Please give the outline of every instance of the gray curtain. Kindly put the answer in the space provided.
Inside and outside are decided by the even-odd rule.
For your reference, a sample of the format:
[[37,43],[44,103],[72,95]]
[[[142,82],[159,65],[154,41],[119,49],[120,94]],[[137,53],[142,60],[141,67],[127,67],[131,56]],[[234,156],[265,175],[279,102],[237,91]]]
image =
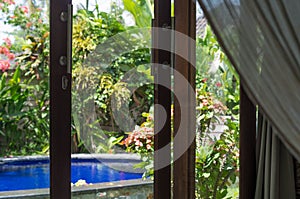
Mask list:
[[277,130],[277,135],[294,157],[300,161],[300,64],[300,0],[294,0],[199,0],[202,8],[205,13],[208,20],[231,61],[239,73],[244,82],[244,86],[251,97],[263,110],[265,114]]
[[293,164],[293,157],[300,161],[300,41],[300,0],[198,0],[207,18],[224,50],[243,80],[243,86],[252,100],[260,107],[264,114],[259,117],[258,152],[257,179],[256,198],[295,198],[295,188]]
[[258,118],[257,146],[257,179],[256,188],[255,199],[260,199],[264,198],[269,199],[296,199],[295,180],[294,167],[293,158],[278,137],[275,131],[270,123],[262,114]]

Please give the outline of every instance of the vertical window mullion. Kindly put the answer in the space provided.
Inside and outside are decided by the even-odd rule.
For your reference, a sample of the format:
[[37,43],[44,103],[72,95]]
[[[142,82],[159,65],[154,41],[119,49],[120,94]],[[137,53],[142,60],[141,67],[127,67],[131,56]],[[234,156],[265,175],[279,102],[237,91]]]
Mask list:
[[[154,57],[153,62],[154,63],[153,72],[155,84],[155,89],[154,93],[155,97],[155,104],[163,107],[166,114],[166,120],[162,121],[161,116],[164,115],[163,110],[158,107],[160,106],[155,106],[154,113],[155,124],[154,129],[155,133],[154,138],[154,146],[155,150],[154,159],[154,199],[171,199],[171,145],[170,147],[171,140],[171,71],[170,67],[171,59],[171,54],[170,50],[168,51],[154,48],[153,53]],[[163,28],[171,27],[171,0],[155,0],[154,6],[155,18],[153,25],[154,27]],[[171,31],[162,31],[157,29],[153,31],[153,43],[155,47],[162,46],[167,49],[171,49],[171,35],[167,36],[162,34],[167,34]],[[168,166],[161,167],[161,162],[169,162]],[[166,149],[166,150],[158,152],[162,148]],[[169,65],[163,68],[162,65]]]
[[71,198],[70,176],[71,160],[71,141],[70,137],[71,133],[71,74],[67,72],[67,66],[61,62],[63,56],[67,58],[67,47],[68,5],[72,2],[69,0],[50,0],[50,197],[54,199],[66,199]]
[[[196,45],[195,41],[196,29],[196,5],[194,0],[174,0],[175,26],[175,47],[174,82],[174,92],[176,97],[174,101],[174,179],[174,186],[173,191],[174,199],[195,199],[195,149],[196,145],[195,140],[196,125],[195,110],[195,81],[196,69],[195,63]],[[179,135],[181,139],[176,139]],[[185,77],[183,81],[181,77]],[[183,35],[179,34],[178,32],[182,33]]]

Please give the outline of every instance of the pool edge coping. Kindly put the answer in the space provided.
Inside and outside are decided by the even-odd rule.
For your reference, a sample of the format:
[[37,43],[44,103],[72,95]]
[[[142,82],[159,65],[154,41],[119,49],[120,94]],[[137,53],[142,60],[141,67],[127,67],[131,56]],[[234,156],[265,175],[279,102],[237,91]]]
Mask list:
[[[99,183],[97,183],[89,185],[74,187],[72,187],[72,194],[83,193],[87,193],[96,191],[97,192],[101,192],[101,190],[105,191],[116,188],[121,188],[137,186],[144,185],[150,185],[154,184],[152,180],[135,179],[133,180],[127,180],[111,182]],[[0,192],[0,199],[8,198],[27,197],[33,196],[38,197],[48,197],[50,192],[49,193],[49,188],[44,188],[42,189],[36,189],[24,190],[10,191],[6,191]]]
[[[127,160],[140,161],[141,159],[139,155],[137,154],[122,153],[110,154],[106,153],[100,154],[88,154],[82,153],[80,154],[72,154],[71,157],[73,159],[97,159],[100,161],[119,160]],[[3,163],[7,163],[11,162],[35,160],[49,160],[49,155],[34,155],[32,156],[25,156],[5,157],[0,157],[0,164]]]

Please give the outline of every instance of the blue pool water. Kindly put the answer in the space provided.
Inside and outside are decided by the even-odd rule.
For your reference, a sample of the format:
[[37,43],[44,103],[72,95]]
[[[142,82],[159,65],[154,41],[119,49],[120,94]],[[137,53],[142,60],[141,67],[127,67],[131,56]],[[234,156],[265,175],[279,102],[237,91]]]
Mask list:
[[[20,190],[42,188],[48,188],[50,184],[49,167],[49,161],[25,161],[0,165],[0,191],[5,191]],[[142,177],[142,174],[132,173],[128,173],[120,171],[114,170],[102,164],[96,160],[89,159],[91,160],[80,160],[72,161],[71,172],[71,182],[74,183],[81,179],[85,179],[87,183],[92,183],[109,182],[122,180],[137,179]]]

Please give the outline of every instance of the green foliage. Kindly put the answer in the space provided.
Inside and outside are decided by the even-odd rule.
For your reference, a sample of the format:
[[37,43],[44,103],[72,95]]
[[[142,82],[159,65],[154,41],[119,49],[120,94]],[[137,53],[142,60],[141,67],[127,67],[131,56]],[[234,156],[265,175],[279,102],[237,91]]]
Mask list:
[[17,68],[13,75],[10,79],[7,79],[8,75],[7,73],[3,73],[1,77],[0,94],[0,132],[5,141],[4,143],[7,147],[1,148],[0,155],[13,154],[17,155],[22,154],[31,154],[40,152],[44,146],[48,144],[48,131],[42,131],[49,129],[47,107],[44,103],[38,100],[36,106],[31,106],[34,101],[30,101],[30,99],[34,100],[31,96],[32,89],[24,82],[21,82],[21,71],[19,66]]
[[199,37],[197,40],[197,66],[196,85],[201,85],[202,80],[205,80],[207,84],[207,91],[214,94],[216,98],[220,100],[227,108],[227,115],[237,115],[239,108],[239,77],[237,73],[224,53],[215,36],[209,26],[206,26],[205,34],[203,38]]
[[228,193],[228,188],[236,183],[238,174],[239,156],[239,135],[238,122],[229,120],[227,122],[228,130],[221,134],[220,139],[216,140],[212,145],[206,145],[196,148],[196,192],[197,198],[209,198],[213,199],[232,198],[230,197],[226,197]]
[[[1,99],[0,108],[1,106],[0,111],[1,116],[0,119],[1,123],[1,128],[0,132],[3,136],[7,136],[7,139],[14,139],[13,133],[18,129],[18,124],[13,121],[17,120],[21,120],[21,118],[25,116],[22,114],[22,110],[24,106],[24,104],[28,97],[28,90],[26,90],[22,91],[21,86],[19,83],[20,81],[20,69],[18,68],[15,72],[13,76],[10,80],[7,80],[7,73],[3,73],[1,77],[0,94],[0,101]],[[14,137],[18,138],[18,136]]]
[[204,138],[208,132],[211,123],[214,122],[218,121],[218,116],[224,115],[227,109],[223,104],[214,97],[213,93],[209,92],[207,81],[207,79],[203,79],[197,83],[196,94],[196,114],[197,132],[201,134],[199,135],[203,138]]
[[[197,99],[197,121],[198,127],[196,155],[196,198],[210,198],[214,199],[229,198],[234,198],[234,192],[238,178],[239,158],[239,124],[238,120],[239,108],[239,80],[237,74],[222,50],[209,26],[207,26],[205,34],[203,38],[198,38],[197,42],[197,73],[196,77]],[[213,123],[219,123],[224,116],[228,118],[224,125],[228,128],[221,134],[219,139],[214,139],[207,137],[213,129]]]
[[42,13],[43,10],[34,5],[27,6],[25,5],[14,5],[13,1],[5,1],[4,5],[1,9],[2,13],[5,13],[6,18],[5,23],[10,25],[15,28],[17,33],[23,33],[15,36],[15,42],[11,45],[9,39],[6,39],[6,43],[4,48],[8,48],[16,55],[12,61],[10,71],[2,73],[1,100],[1,129],[3,138],[0,138],[7,147],[1,151],[1,155],[14,154],[14,155],[33,154],[45,152],[49,145],[49,87],[48,83],[49,71],[49,24],[44,22],[45,17]]
[[100,12],[96,9],[97,12],[90,11],[85,9],[80,9],[74,17],[73,34],[73,55],[74,55],[73,59],[75,69],[79,65],[81,65],[84,60],[88,55],[90,53],[95,50],[98,45],[102,43],[110,37],[125,30],[124,26],[110,14],[104,12]]
[[126,10],[132,14],[135,20],[136,26],[141,28],[142,27],[151,27],[151,22],[154,15],[152,11],[152,4],[150,0],[123,0],[123,2],[125,10]]
[[[99,74],[92,65],[86,65],[85,60],[91,52],[94,52],[97,46],[106,41],[108,38],[126,30],[122,23],[122,19],[111,14],[100,12],[97,4],[95,10],[91,11],[87,9],[79,9],[74,18],[73,41],[73,47],[74,78],[77,84],[77,88],[88,90],[95,87],[97,88],[94,96],[87,97],[84,101],[94,100],[97,108],[98,117],[96,121],[103,125],[115,126],[111,113],[111,98],[113,94],[118,101],[117,106],[120,107],[124,104],[130,102],[130,112],[138,123],[144,122],[144,119],[140,116],[142,112],[147,111],[153,102],[153,89],[151,85],[139,88],[129,97],[129,89],[139,87],[131,83],[122,82],[123,75],[134,68],[141,74],[139,79],[151,78],[149,74],[149,70],[144,68],[144,64],[150,63],[150,50],[143,48],[143,42],[139,42],[140,46],[136,46],[136,50],[132,50],[113,60],[110,65],[103,74]],[[31,120],[30,128],[34,129],[47,135],[49,134],[49,123],[48,119],[49,101],[48,81],[49,73],[49,24],[44,22],[46,18],[42,13],[42,9],[39,8],[30,1],[28,6],[22,5],[14,5],[14,1],[1,1],[3,4],[2,11],[6,18],[5,22],[16,28],[16,32],[23,34],[16,35],[16,41],[11,48],[18,54],[16,60],[21,68],[21,78],[24,79],[24,89],[29,92],[24,104],[29,106],[24,109],[39,117]],[[139,10],[130,10],[135,13],[137,23],[141,26],[146,23],[150,24],[152,15],[150,1],[136,1],[136,8],[139,6]],[[78,132],[83,130],[74,128],[73,135],[78,145],[82,146]],[[114,7],[115,12],[121,12],[119,8]],[[41,143],[47,143],[49,138],[47,138]],[[43,152],[46,152],[48,147],[45,145]],[[145,20],[139,20],[140,16]],[[144,12],[142,8],[147,8]]]
[[[96,10],[93,12],[86,9],[82,9],[74,16],[73,39],[73,77],[76,83],[74,86],[76,90],[93,89],[95,93],[92,97],[96,106],[97,120],[101,126],[108,126],[113,127],[113,130],[118,131],[118,127],[114,120],[112,113],[112,106],[111,102],[112,98],[116,101],[116,105],[120,112],[118,115],[120,118],[129,116],[122,112],[121,106],[126,106],[129,102],[129,108],[132,115],[138,124],[144,122],[141,116],[141,112],[148,111],[150,106],[153,102],[153,90],[151,85],[142,87],[138,89],[131,95],[130,90],[139,86],[138,84],[139,80],[130,81],[130,77],[124,81],[122,79],[127,72],[135,69],[139,74],[140,79],[150,78],[149,71],[144,69],[144,65],[150,63],[150,50],[143,47],[143,42],[130,41],[125,43],[119,42],[116,45],[128,50],[127,52],[118,57],[113,57],[114,53],[108,53],[110,49],[105,52],[98,52],[97,48],[111,37],[119,33],[122,33],[126,28],[111,14],[99,12],[96,5]],[[107,65],[99,64],[100,60],[112,60]],[[130,43],[137,43],[140,45],[131,49]]]

